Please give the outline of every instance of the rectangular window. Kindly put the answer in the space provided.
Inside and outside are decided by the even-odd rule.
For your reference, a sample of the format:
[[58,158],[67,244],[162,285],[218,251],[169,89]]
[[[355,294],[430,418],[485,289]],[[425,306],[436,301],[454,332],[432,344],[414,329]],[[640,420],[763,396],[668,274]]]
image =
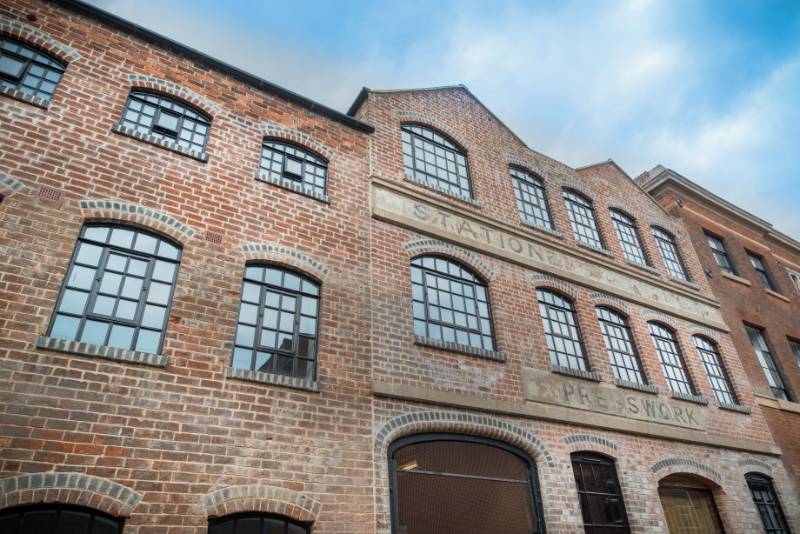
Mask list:
[[669,275],[673,278],[685,281],[689,280],[687,273],[673,236],[667,232],[659,228],[653,227],[652,229],[656,242]]
[[776,398],[786,400],[791,400],[791,396],[778,366],[768,346],[762,330],[748,325],[744,325],[760,365],[764,372],[768,383],[772,391]]
[[789,344],[795,357],[796,363],[800,368],[800,341],[792,339],[788,339]]
[[749,251],[747,253],[750,260],[751,264],[757,273],[762,283],[765,288],[774,291],[775,289],[767,270],[766,266],[761,256]]
[[582,513],[585,534],[593,534],[630,533],[621,489],[617,477],[615,466],[613,461],[601,455],[593,453],[572,453],[572,465]]
[[568,215],[574,234],[576,242],[583,244],[596,249],[605,249],[595,218],[594,211],[590,200],[572,191],[566,190],[563,192]]
[[632,218],[621,212],[616,210],[612,210],[611,215],[612,221],[618,237],[625,259],[643,265],[648,265],[647,259],[640,241],[638,231],[635,222]]
[[735,274],[735,270],[732,262],[729,256],[723,240],[707,232],[705,233],[707,241],[716,263],[721,270],[730,273]]
[[796,290],[800,293],[800,273],[787,269],[790,278]]
[[536,226],[549,229],[553,229],[553,225],[548,208],[546,198],[544,184],[540,178],[524,170],[515,168],[511,168],[511,175],[519,212],[522,219],[527,223]]

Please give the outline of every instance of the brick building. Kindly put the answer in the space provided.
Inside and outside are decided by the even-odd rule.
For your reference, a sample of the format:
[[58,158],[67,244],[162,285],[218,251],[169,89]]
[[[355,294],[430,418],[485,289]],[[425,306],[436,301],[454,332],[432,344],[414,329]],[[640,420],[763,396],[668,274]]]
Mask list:
[[0,532],[30,533],[71,525],[74,532],[177,533],[354,533],[545,532],[656,532],[679,531],[687,517],[709,532],[759,532],[764,513],[800,529],[800,505],[703,269],[685,229],[611,161],[576,170],[531,150],[463,86],[411,91],[362,91],[348,114],[340,113],[78,1],[5,0],[0,8],[0,250]]
[[796,486],[800,488],[800,378],[800,243],[775,229],[772,225],[713,194],[672,170],[659,166],[636,179],[672,214],[682,218],[715,294],[720,301],[722,314],[731,331],[731,337],[754,390],[754,401],[760,405],[776,442],[783,452],[782,459]]

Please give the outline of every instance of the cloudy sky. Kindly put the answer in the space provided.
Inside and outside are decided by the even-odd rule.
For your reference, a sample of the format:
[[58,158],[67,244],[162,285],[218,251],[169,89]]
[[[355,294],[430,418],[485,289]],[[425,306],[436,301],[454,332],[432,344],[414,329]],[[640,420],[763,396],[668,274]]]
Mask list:
[[531,147],[575,167],[612,158],[633,177],[661,163],[774,224],[779,229],[800,240],[800,2],[794,0],[739,1],[655,0],[563,1],[383,0],[290,1],[246,0],[91,0],[94,4],[344,112],[362,86],[378,89],[465,84]]

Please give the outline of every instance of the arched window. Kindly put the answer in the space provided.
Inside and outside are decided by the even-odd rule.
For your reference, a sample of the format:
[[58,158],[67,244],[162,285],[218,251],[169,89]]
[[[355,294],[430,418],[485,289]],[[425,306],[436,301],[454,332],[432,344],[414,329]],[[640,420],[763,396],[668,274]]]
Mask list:
[[54,504],[17,507],[0,511],[0,533],[7,534],[32,534],[55,533],[84,534],[121,534],[123,529],[123,520],[115,518],[95,510],[76,506]]
[[243,513],[209,520],[208,534],[310,534],[310,526],[279,515],[254,513]]
[[684,264],[679,252],[673,235],[658,227],[652,227],[652,231],[664,263],[669,275],[673,278],[686,281],[689,280]]
[[582,512],[585,534],[601,534],[626,533],[630,532],[623,498],[615,466],[614,461],[600,454],[589,452],[576,452],[571,455],[572,466]]
[[618,210],[611,210],[611,218],[621,246],[625,259],[631,262],[637,263],[641,265],[648,265],[648,261],[641,243],[638,230],[634,219],[626,214]]
[[646,384],[639,356],[627,319],[621,314],[607,307],[597,307],[596,311],[603,333],[606,348],[610,358],[614,375],[618,380],[637,384]]
[[716,534],[723,534],[722,524],[716,506],[712,490],[709,483],[697,476],[681,473],[677,473],[668,476],[659,481],[658,493],[667,523],[667,531],[675,533],[684,532]]
[[502,443],[475,437],[446,434],[424,434],[401,439],[390,447],[389,454],[392,503],[392,534],[447,534],[480,533],[529,534],[545,532],[535,464],[524,452]]
[[320,291],[319,284],[302,274],[275,265],[248,265],[245,270],[238,323],[231,367],[295,377],[313,381],[316,374],[316,364]]
[[771,534],[790,534],[790,530],[781,506],[774,488],[772,480],[767,476],[757,473],[747,473],[745,478],[752,495],[753,501],[758,510],[765,532]]
[[274,139],[265,139],[263,143],[260,164],[260,174],[273,181],[279,181],[284,178],[298,183],[311,190],[319,196],[325,196],[327,184],[327,169],[328,165],[326,160],[297,145]]
[[733,405],[738,404],[738,400],[733,388],[728,374],[718,350],[716,343],[702,336],[694,335],[693,339],[708,376],[709,381],[717,401],[723,404]]
[[176,144],[186,150],[202,153],[207,143],[211,118],[200,110],[177,99],[162,94],[139,90],[133,90],[129,95],[121,121],[121,125],[144,134],[150,135]]
[[510,171],[520,216],[525,223],[552,230],[554,227],[547,203],[546,194],[543,182],[539,177],[521,168],[511,167]]
[[440,133],[427,127],[413,124],[404,124],[402,129],[404,173],[406,177],[431,184],[446,191],[451,194],[463,197],[472,198],[472,191],[465,152],[452,140]]
[[590,371],[584,349],[577,320],[572,302],[558,293],[542,289],[536,291],[543,323],[546,341],[551,362],[555,366],[584,371]]
[[669,328],[659,323],[649,322],[648,326],[668,385],[673,392],[688,395],[695,395],[696,391],[691,380],[674,332]]
[[155,354],[160,353],[178,271],[181,252],[177,246],[164,238],[136,228],[114,225],[93,224],[84,226],[74,252],[67,276],[61,291],[49,330],[50,337]]
[[417,336],[439,340],[487,350],[494,350],[495,346],[487,286],[478,275],[466,267],[449,259],[433,256],[423,256],[413,259],[411,267],[414,331]]
[[0,36],[0,87],[15,90],[39,99],[49,102],[66,68],[65,64],[52,56],[40,50],[13,38]]
[[564,190],[563,193],[567,210],[568,216],[572,226],[576,242],[598,249],[604,249],[603,241],[595,219],[594,210],[591,201],[587,198],[571,190]]

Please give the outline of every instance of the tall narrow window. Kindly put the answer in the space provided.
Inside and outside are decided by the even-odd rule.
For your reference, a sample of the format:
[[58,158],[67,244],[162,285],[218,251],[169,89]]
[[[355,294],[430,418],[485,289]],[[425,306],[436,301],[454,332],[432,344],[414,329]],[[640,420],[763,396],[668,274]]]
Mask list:
[[49,331],[51,337],[156,354],[160,353],[180,259],[180,249],[165,239],[135,228],[107,225],[87,225],[82,229]]
[[764,336],[763,331],[755,327],[744,325],[760,365],[771,389],[776,398],[786,400],[791,400],[791,396],[782,374],[771,352]]
[[294,181],[309,189],[318,196],[322,196],[326,194],[327,172],[327,162],[322,158],[301,147],[285,142],[272,139],[267,139],[263,141],[260,165],[261,174],[272,180],[279,181],[284,178]]
[[791,339],[787,339],[789,344],[796,361],[797,365],[800,366],[800,341]]
[[537,176],[529,172],[519,168],[512,167],[510,170],[519,212],[523,221],[534,226],[550,229],[554,229],[547,203],[544,185],[541,179]]
[[647,384],[642,371],[640,358],[632,337],[631,331],[625,316],[609,308],[599,307],[595,309],[602,328],[606,348],[610,358],[615,378],[621,381],[638,384]]
[[688,276],[673,236],[667,232],[657,227],[653,227],[652,231],[664,263],[669,275],[674,278],[681,280],[688,281]]
[[641,243],[635,221],[630,217],[618,210],[611,210],[611,216],[625,259],[629,261],[643,265],[649,265]]
[[288,376],[314,381],[316,368],[320,292],[318,284],[309,278],[298,273],[276,266],[248,265],[245,270],[232,367]]
[[584,529],[586,534],[601,534],[626,533],[630,532],[622,494],[613,460],[599,454],[587,452],[578,452],[571,455],[572,465],[583,518]]
[[161,94],[138,90],[133,90],[129,95],[121,121],[121,125],[148,135],[171,142],[186,150],[202,153],[206,147],[211,120],[207,115],[195,108],[176,99]]
[[664,373],[665,379],[672,392],[687,395],[695,395],[696,391],[690,379],[686,364],[673,331],[662,324],[651,322],[648,325]]
[[208,534],[310,534],[309,526],[279,515],[258,513],[242,513],[209,520]]
[[707,232],[705,234],[710,249],[717,265],[723,272],[735,273],[734,267],[723,240]]
[[411,269],[414,325],[414,333],[419,336],[492,351],[495,347],[487,287],[477,274],[455,262],[441,257],[424,256],[413,259]]
[[448,434],[423,434],[404,438],[394,443],[389,449],[392,534],[463,534],[472,533],[535,534],[545,532],[535,463],[523,452],[506,444],[482,438]]
[[65,70],[65,64],[48,54],[13,38],[0,36],[0,87],[15,90],[39,99],[49,102]]
[[762,256],[756,254],[748,251],[747,253],[751,264],[758,276],[763,286],[767,289],[775,291],[775,289],[765,264]]
[[46,533],[73,534],[122,534],[124,521],[93,509],[69,505],[55,504],[41,505],[23,506],[10,508],[0,511],[0,533],[7,534],[42,534]]
[[796,290],[800,293],[800,273],[793,271],[787,269],[790,278]]
[[406,177],[428,183],[449,193],[458,196],[472,198],[472,191],[465,152],[456,143],[445,136],[429,128],[419,125],[407,124],[402,126],[403,154],[404,169]]
[[569,219],[577,242],[593,248],[602,249],[604,248],[602,239],[595,218],[594,211],[591,201],[587,198],[571,190],[564,190],[564,197]]
[[749,473],[744,476],[750,490],[753,501],[759,513],[765,532],[769,534],[790,534],[790,530],[773,485],[772,481],[769,477],[756,473]]
[[551,362],[553,365],[571,369],[585,371],[589,370],[574,308],[572,302],[559,294],[548,290],[538,289],[537,295],[540,311],[542,317],[546,341]]
[[697,335],[693,337],[695,345],[705,368],[712,389],[718,402],[722,404],[735,405],[739,403],[734,391],[728,374],[715,343],[709,339]]

